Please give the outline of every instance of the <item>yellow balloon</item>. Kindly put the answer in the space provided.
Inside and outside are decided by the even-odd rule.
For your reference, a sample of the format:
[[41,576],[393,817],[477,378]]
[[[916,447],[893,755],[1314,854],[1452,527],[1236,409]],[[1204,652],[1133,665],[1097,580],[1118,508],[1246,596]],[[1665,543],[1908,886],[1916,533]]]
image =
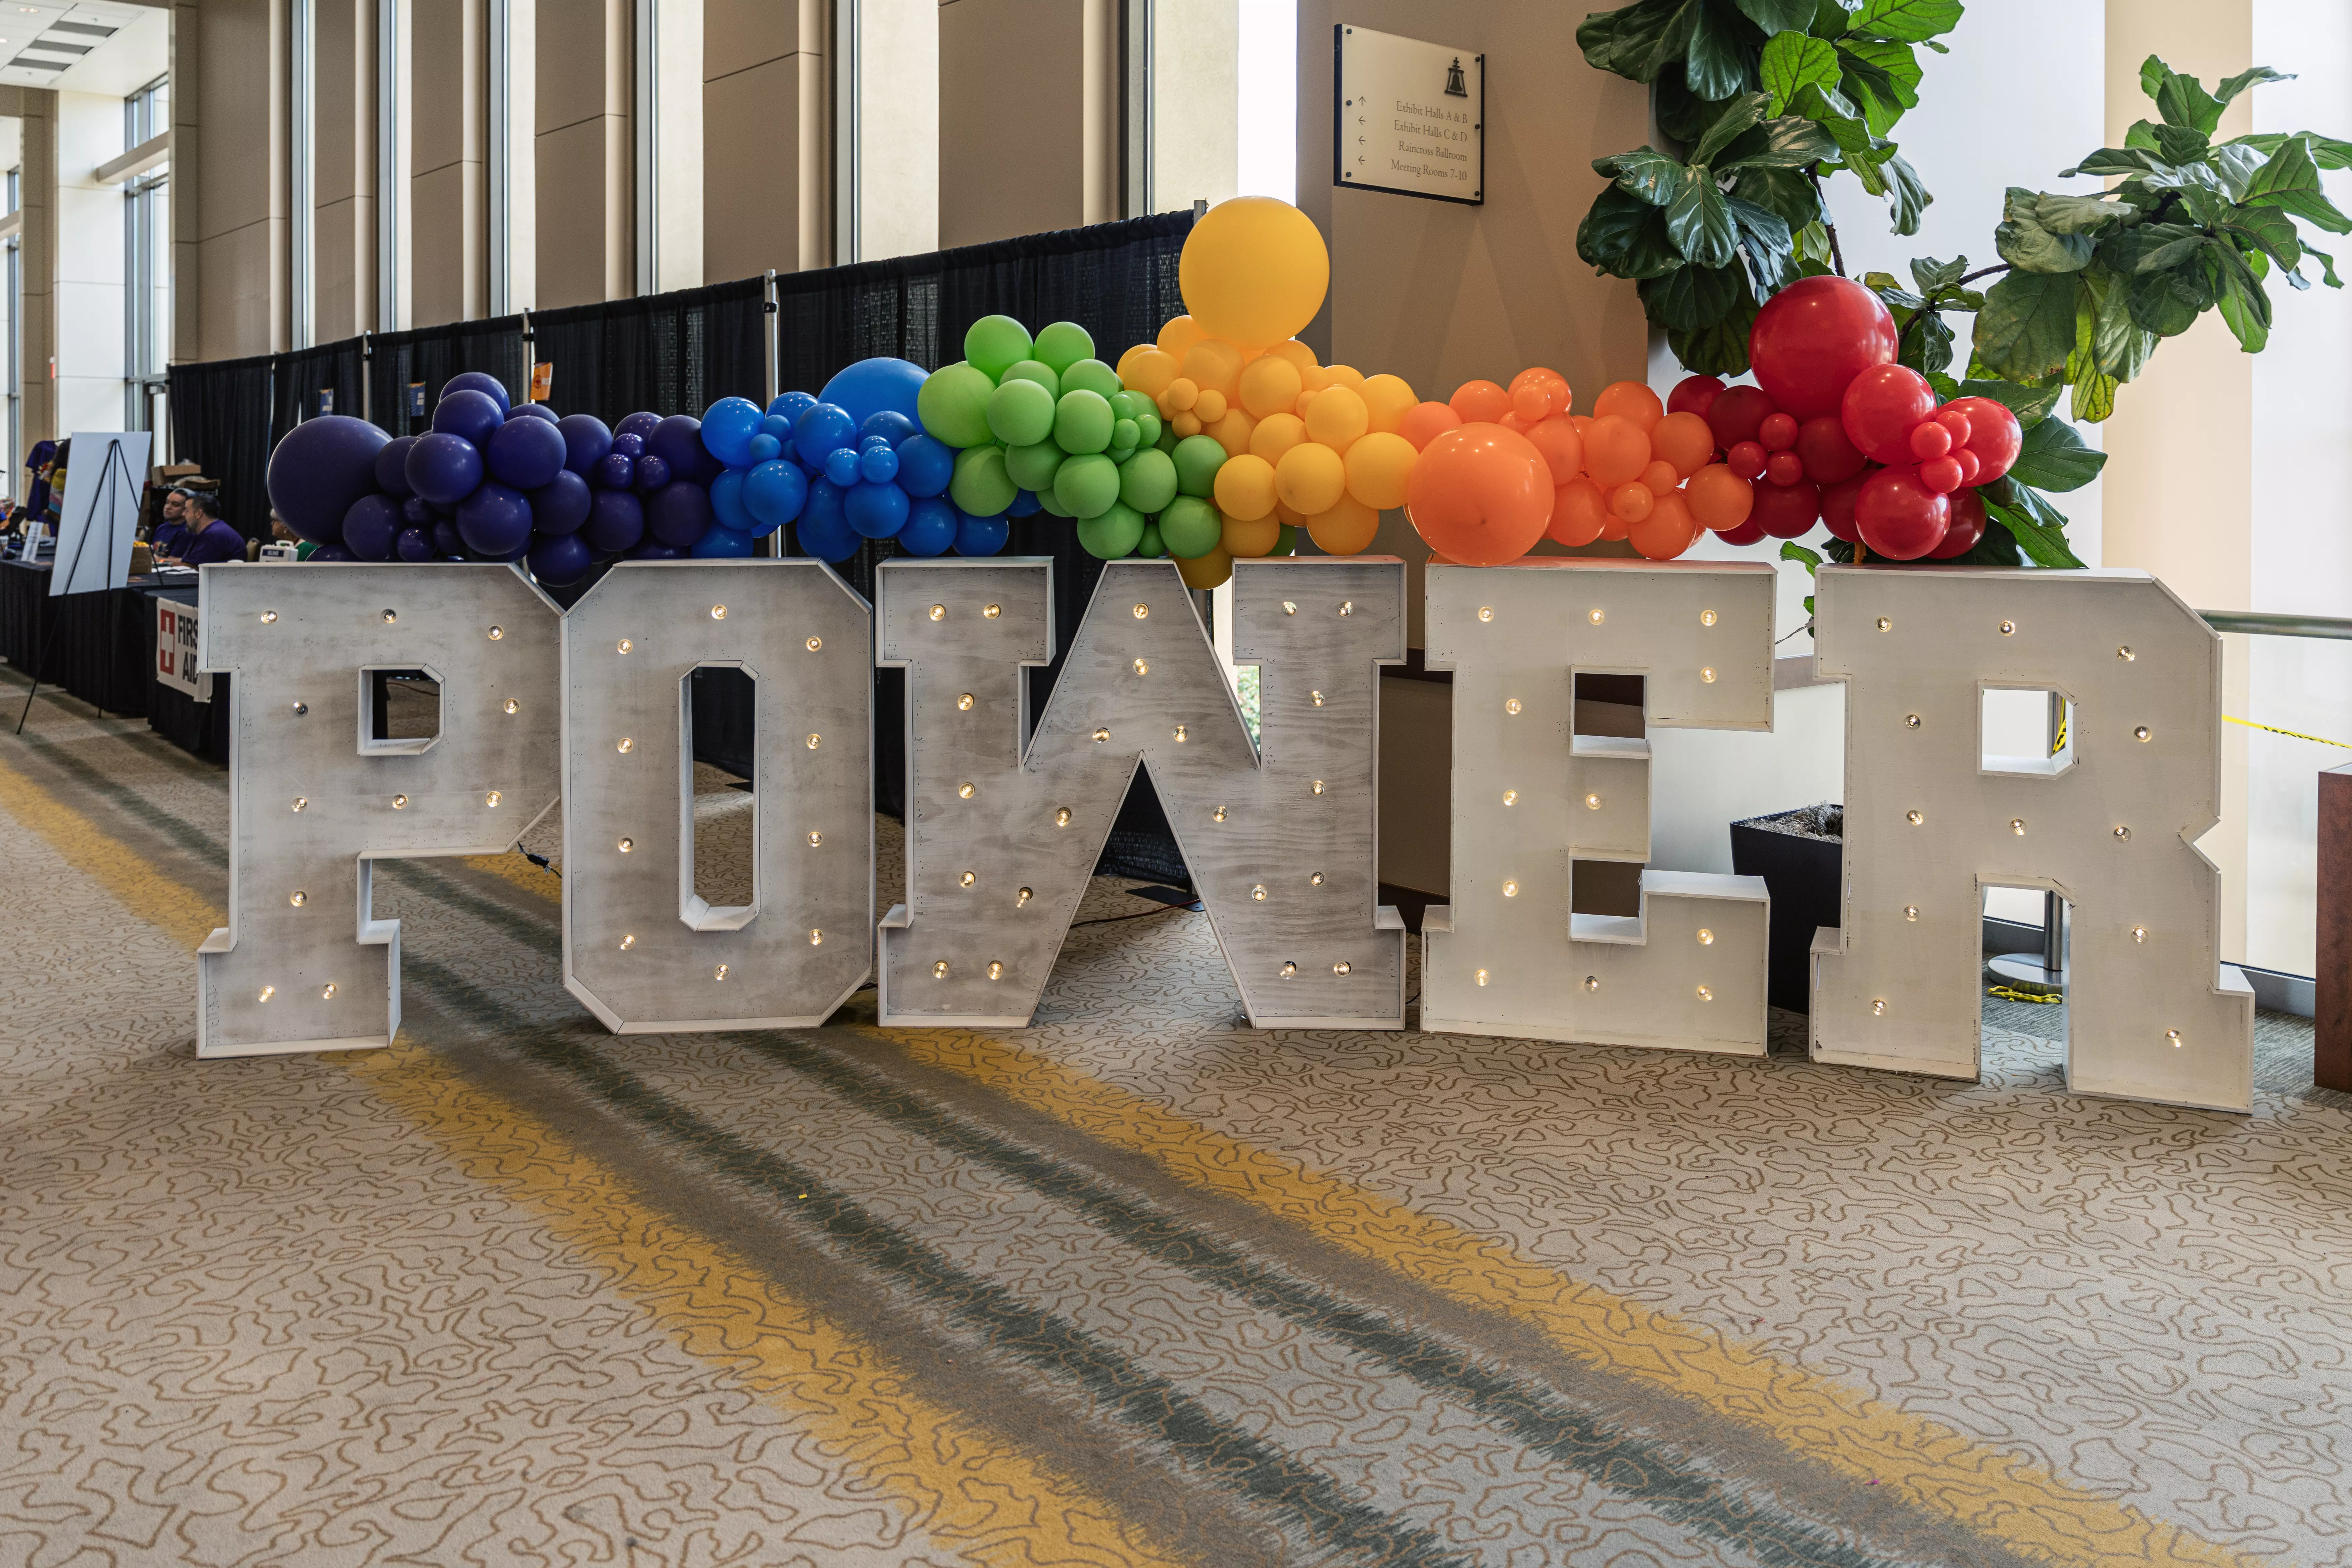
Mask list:
[[1276,413],[1261,419],[1252,436],[1249,450],[1271,464],[1277,463],[1285,452],[1307,439],[1305,424],[1297,416],[1288,413]]
[[1226,395],[1213,387],[1203,386],[1192,410],[1203,423],[1204,427],[1212,426],[1223,418],[1228,411],[1229,404]]
[[1358,502],[1375,510],[1403,506],[1408,480],[1419,453],[1405,437],[1391,432],[1376,432],[1364,435],[1350,447],[1344,458],[1348,493]]
[[1330,447],[1310,441],[1293,447],[1283,455],[1276,468],[1277,499],[1309,518],[1327,510],[1343,495],[1345,487],[1345,470],[1341,456]]
[[1182,357],[1182,374],[1205,391],[1213,389],[1230,396],[1237,394],[1243,366],[1242,351],[1233,343],[1218,338],[1204,338],[1193,345]]
[[1203,331],[1244,347],[1265,348],[1292,338],[1313,319],[1324,300],[1329,279],[1329,252],[1312,221],[1288,203],[1264,196],[1239,196],[1219,204],[1195,223],[1183,247],[1179,268],[1180,285],[1187,309]]
[[1239,383],[1239,395],[1243,406],[1258,418],[1290,410],[1303,386],[1298,365],[1270,353],[1251,363],[1243,372]]
[[1369,416],[1367,407],[1360,394],[1349,386],[1332,386],[1320,392],[1303,416],[1307,431],[1311,439],[1344,454],[1350,445],[1366,432]]
[[1180,361],[1150,342],[1132,347],[1121,359],[1117,367],[1117,374],[1123,386],[1156,399],[1180,374]]
[[1259,519],[1247,521],[1228,517],[1223,527],[1220,549],[1230,557],[1261,558],[1272,551],[1279,537],[1283,524],[1270,515]]
[[1333,364],[1303,372],[1304,384],[1310,389],[1317,390],[1334,385],[1344,385],[1353,388],[1361,387],[1366,378],[1353,367],[1343,364]]
[[1276,500],[1275,466],[1265,458],[1245,453],[1229,458],[1216,472],[1213,488],[1216,507],[1230,520],[1254,521],[1269,516]]
[[1177,413],[1170,421],[1170,426],[1180,438],[1185,438],[1201,433],[1201,420],[1190,411]]
[[1358,391],[1367,405],[1370,430],[1376,432],[1393,432],[1399,429],[1403,415],[1418,403],[1417,395],[1406,382],[1394,374],[1381,374],[1367,378]]
[[1264,351],[1266,355],[1287,360],[1302,371],[1318,364],[1319,361],[1311,347],[1293,338],[1272,345]]
[[1371,543],[1380,525],[1379,511],[1345,495],[1331,509],[1307,520],[1308,533],[1318,547],[1328,554],[1354,554],[1365,551]]
[[1178,559],[1176,563],[1182,579],[1188,587],[1195,590],[1211,589],[1226,582],[1232,574],[1232,558],[1221,546],[1197,557]]
[[1191,315],[1178,315],[1164,324],[1158,334],[1157,346],[1181,362],[1192,346],[1207,334]]
[[1223,418],[1213,424],[1203,424],[1204,431],[1217,440],[1224,448],[1229,458],[1249,452],[1256,421],[1241,408],[1229,408]]
[[1295,528],[1307,527],[1309,520],[1307,516],[1277,499],[1275,514],[1278,521]]

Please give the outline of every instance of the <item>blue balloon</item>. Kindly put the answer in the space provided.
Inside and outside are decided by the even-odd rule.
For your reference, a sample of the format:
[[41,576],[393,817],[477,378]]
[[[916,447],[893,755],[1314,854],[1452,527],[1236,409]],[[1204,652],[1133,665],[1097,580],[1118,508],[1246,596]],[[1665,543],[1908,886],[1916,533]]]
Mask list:
[[430,534],[435,554],[445,559],[462,559],[465,546],[454,522],[447,518],[437,518],[431,526]]
[[814,524],[829,531],[835,527],[848,528],[844,506],[844,489],[820,475],[812,478],[809,483],[807,498],[798,522],[799,528],[805,530]]
[[764,412],[749,399],[739,396],[725,396],[709,405],[702,417],[698,434],[705,449],[722,465],[732,468],[749,466],[751,440],[760,433]]
[[377,488],[396,500],[405,500],[414,494],[405,478],[404,468],[407,454],[418,439],[415,436],[403,436],[393,439],[375,455],[374,472]]
[[858,483],[845,493],[845,512],[850,523],[859,533],[870,538],[888,538],[896,535],[908,520],[911,505],[905,493],[893,484]]
[[775,434],[763,433],[755,437],[750,444],[748,467],[776,459],[782,453],[782,442]]
[[845,487],[856,484],[860,478],[858,454],[852,448],[845,447],[835,448],[824,457],[822,465],[825,477],[837,485]]
[[908,521],[897,536],[897,544],[902,552],[918,556],[929,557],[942,554],[957,542],[961,520],[958,510],[951,503],[936,498],[928,498],[912,502]]
[[[790,441],[792,420],[772,410],[763,417],[761,428],[763,434],[775,438],[782,442]],[[779,404],[784,400],[778,398]]]
[[798,467],[780,460],[757,465],[742,480],[740,497],[745,507],[759,526],[751,531],[757,538],[797,519],[809,497],[809,483],[806,476]]
[[457,392],[470,390],[478,392],[490,398],[497,405],[501,420],[505,417],[511,405],[509,395],[504,384],[496,377],[482,372],[469,371],[458,373],[443,384],[437,399],[445,401]]
[[457,532],[468,549],[486,556],[506,558],[527,544],[533,524],[528,500],[518,490],[495,481],[487,481],[459,505],[456,521]]
[[833,405],[816,404],[802,414],[793,427],[793,447],[804,467],[814,468],[822,466],[827,455],[836,449],[852,445],[857,424],[845,410]]
[[587,521],[593,500],[589,485],[579,474],[561,469],[550,483],[530,492],[535,531],[550,537],[576,531]]
[[711,511],[719,526],[749,534],[758,530],[756,521],[745,506],[743,496],[744,475],[731,468],[713,480],[709,490]]
[[634,487],[636,459],[616,449],[604,458],[596,467],[591,477],[593,483],[606,489],[627,489]]
[[967,556],[989,556],[998,554],[1004,547],[1009,536],[1009,523],[1003,516],[980,517],[961,513],[955,545],[957,554]]
[[635,487],[642,493],[649,493],[668,484],[673,477],[669,465],[659,457],[649,454],[636,460]]
[[837,516],[814,520],[805,511],[794,529],[800,550],[806,555],[832,562],[839,562],[856,553],[865,540],[844,518]]
[[861,443],[878,436],[893,447],[920,432],[920,428],[915,420],[893,409],[885,409],[870,416],[861,422],[859,431]]
[[492,435],[483,453],[490,474],[499,481],[519,489],[534,489],[551,482],[563,469],[568,454],[568,445],[555,426],[540,420],[524,418],[509,420]]
[[659,542],[681,548],[690,547],[711,524],[711,509],[708,491],[697,484],[673,483],[653,492],[644,502],[647,531]]
[[401,503],[386,496],[371,494],[354,502],[342,518],[341,539],[356,559],[380,562],[390,558],[396,536],[404,526]]
[[859,477],[871,483],[886,484],[897,479],[899,467],[897,454],[886,445],[867,447],[859,454],[857,464]]
[[694,558],[737,558],[751,556],[755,549],[751,535],[722,526],[712,526],[694,543],[689,552]]
[[607,426],[593,416],[576,414],[562,417],[557,428],[564,435],[567,450],[565,468],[584,477],[614,448],[614,437]]
[[629,558],[643,560],[668,560],[684,558],[688,552],[649,539],[629,551]]
[[913,421],[917,416],[917,398],[928,374],[921,367],[903,359],[877,357],[854,363],[832,378],[819,395],[821,402],[835,405],[846,410],[859,426],[877,413],[891,410]]
[[895,449],[898,466],[898,482],[912,498],[943,495],[952,479],[956,451],[927,434],[918,433]]
[[646,448],[644,433],[635,431],[625,431],[614,435],[612,450],[629,457],[633,461],[644,455]]
[[722,467],[705,447],[700,435],[700,421],[693,416],[681,415],[666,417],[646,439],[647,453],[659,457],[668,464],[673,480],[705,482]]
[[532,418],[552,425],[560,425],[560,416],[545,404],[528,402],[509,408],[507,417],[509,422],[518,418]]
[[642,440],[661,424],[661,416],[647,411],[639,411],[625,416],[614,428],[615,438],[627,435],[638,437]]
[[484,468],[479,448],[461,436],[438,431],[419,437],[409,452],[403,470],[412,490],[427,501],[449,507],[464,500],[482,482]]
[[784,437],[802,415],[819,401],[812,395],[803,391],[787,391],[769,403],[766,413],[770,418],[782,418],[785,423],[785,431],[772,433]]
[[433,532],[425,528],[410,526],[402,530],[394,541],[394,551],[399,560],[409,563],[422,563],[433,560],[440,553]]
[[1008,508],[1005,515],[1009,517],[1022,517],[1031,515],[1041,510],[1041,505],[1035,493],[1026,490],[1017,490],[1015,499]]
[[350,550],[342,546],[331,544],[323,544],[315,549],[309,560],[314,563],[351,562],[358,559]]
[[404,524],[429,529],[435,521],[436,514],[433,508],[421,497],[412,495],[401,504]]
[[436,406],[432,418],[433,431],[461,437],[478,447],[486,446],[490,437],[504,425],[505,408],[486,394],[467,387],[445,395]]
[[645,535],[645,513],[637,496],[625,489],[607,489],[594,493],[588,519],[579,531],[593,549],[611,555],[634,548]]
[[541,582],[556,586],[568,586],[580,581],[593,565],[593,553],[586,542],[574,532],[551,536],[542,535],[533,542],[527,555],[531,572]]

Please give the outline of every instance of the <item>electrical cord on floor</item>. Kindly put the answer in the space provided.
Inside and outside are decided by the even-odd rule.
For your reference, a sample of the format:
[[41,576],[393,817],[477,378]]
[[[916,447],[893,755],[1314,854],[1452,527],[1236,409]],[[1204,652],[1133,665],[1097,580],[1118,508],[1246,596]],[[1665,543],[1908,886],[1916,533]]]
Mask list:
[[560,870],[549,858],[527,851],[520,851],[527,860],[543,869],[561,878],[562,874]]
[[1107,923],[1114,923],[1163,914],[1181,910],[1188,910],[1190,906],[1171,904],[1156,909],[1121,916],[1105,917],[1071,922],[1072,929]]

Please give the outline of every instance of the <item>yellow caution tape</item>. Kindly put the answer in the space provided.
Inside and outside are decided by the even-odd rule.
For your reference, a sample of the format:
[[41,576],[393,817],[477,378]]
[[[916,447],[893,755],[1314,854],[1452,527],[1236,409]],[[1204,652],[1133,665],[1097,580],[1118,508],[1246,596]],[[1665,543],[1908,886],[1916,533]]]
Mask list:
[[2351,744],[2231,716],[2223,715],[2224,721],[2339,749],[2352,751]]
[[2005,985],[1988,986],[1987,995],[2020,1002],[2055,1005],[2063,1003],[2063,993],[2039,994],[2028,993]]

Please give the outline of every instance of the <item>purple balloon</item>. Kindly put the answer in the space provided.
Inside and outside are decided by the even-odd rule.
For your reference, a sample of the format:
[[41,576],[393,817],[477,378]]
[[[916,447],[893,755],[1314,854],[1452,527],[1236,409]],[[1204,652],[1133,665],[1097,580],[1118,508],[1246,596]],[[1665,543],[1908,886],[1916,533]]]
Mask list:
[[592,415],[577,414],[562,417],[558,426],[565,439],[567,453],[565,467],[583,477],[614,448],[614,436],[603,422]]
[[394,551],[401,561],[411,563],[427,562],[443,552],[436,549],[436,542],[433,532],[418,526],[402,529],[394,542]]
[[647,532],[659,541],[680,548],[691,547],[711,525],[711,510],[708,492],[697,484],[673,483],[653,492],[645,502]]
[[396,500],[405,500],[413,494],[405,478],[404,468],[407,454],[418,438],[412,436],[402,436],[392,439],[374,458],[373,468],[377,488]]
[[630,558],[643,560],[666,560],[684,558],[688,552],[651,540],[648,540],[628,552]]
[[417,438],[404,464],[404,474],[413,491],[427,501],[446,508],[465,500],[483,480],[483,465],[479,448],[461,436],[437,431]]
[[670,468],[672,479],[705,482],[722,467],[702,443],[700,421],[693,416],[681,415],[665,418],[646,438],[646,452],[662,458]]
[[341,520],[355,500],[375,489],[374,459],[391,439],[383,429],[361,420],[340,416],[322,416],[298,425],[278,442],[270,458],[265,482],[270,501],[280,516],[299,536],[321,542],[339,542]]
[[490,398],[497,405],[502,420],[510,408],[510,397],[504,384],[496,377],[478,371],[459,372],[445,383],[439,393],[439,399],[446,401],[453,393],[470,390],[478,392]]
[[436,555],[446,558],[462,556],[465,546],[453,521],[445,518],[436,520],[430,531],[430,537]]
[[646,449],[644,433],[636,430],[623,430],[614,436],[612,449],[635,459],[642,456]]
[[412,495],[401,504],[402,515],[404,525],[430,529],[436,514],[431,505],[421,497]]
[[528,557],[532,574],[542,582],[556,586],[569,586],[583,578],[593,564],[593,554],[587,543],[575,534],[568,533],[553,537],[541,536],[531,544]]
[[668,484],[672,477],[669,465],[658,457],[649,454],[636,460],[636,488],[642,492],[650,492],[660,489]]
[[589,486],[581,476],[567,469],[559,471],[550,483],[529,492],[536,532],[548,536],[566,534],[577,531],[588,518],[593,499]]
[[325,544],[318,547],[308,560],[312,563],[351,562],[357,559],[352,552],[343,546],[330,544]]
[[461,437],[478,447],[486,446],[491,436],[503,426],[505,418],[505,407],[486,394],[469,387],[444,395],[433,413],[432,430]]
[[627,489],[633,487],[635,476],[635,459],[616,449],[597,464],[591,477],[596,485],[608,489]]
[[371,561],[389,560],[396,536],[404,525],[402,504],[384,495],[362,496],[346,513],[341,525],[341,540],[357,559]]
[[544,404],[528,402],[509,407],[507,417],[509,421],[521,417],[534,418],[553,425],[560,424],[560,418],[553,410]]
[[458,507],[456,528],[467,548],[482,555],[506,558],[526,544],[531,531],[531,512],[527,500],[520,492],[495,481],[486,481]]
[[645,510],[637,497],[625,489],[608,489],[595,492],[587,520],[579,532],[593,548],[608,554],[618,553],[635,547],[645,534]]
[[895,536],[908,521],[911,505],[905,492],[893,484],[861,482],[847,489],[845,498],[845,510],[848,521],[861,534],[869,538],[887,538]]
[[499,481],[519,489],[535,489],[551,481],[563,468],[569,449],[562,435],[553,426],[537,419],[509,419],[490,438],[484,454],[489,473]]
[[647,411],[639,411],[625,416],[615,427],[615,436],[635,435],[642,437],[650,434],[661,423],[661,416]]

